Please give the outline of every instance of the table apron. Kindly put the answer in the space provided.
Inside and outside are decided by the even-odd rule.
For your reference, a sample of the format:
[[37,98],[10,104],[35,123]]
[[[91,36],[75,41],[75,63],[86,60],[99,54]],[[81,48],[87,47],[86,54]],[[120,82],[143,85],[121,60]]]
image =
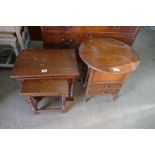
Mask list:
[[18,84],[19,82],[21,89],[24,81],[25,80],[29,80],[42,79],[46,79],[44,80],[49,79],[66,79],[68,82],[68,95],[67,100],[71,100],[72,102],[73,98],[73,92],[74,90],[73,89],[74,83],[76,76],[61,76],[57,77],[31,77],[33,78],[30,77],[26,78],[28,77],[24,78],[17,78]]
[[51,76],[47,77],[18,77],[15,79],[23,81],[26,80],[42,79],[67,79],[65,80],[70,79],[74,79],[78,76]]

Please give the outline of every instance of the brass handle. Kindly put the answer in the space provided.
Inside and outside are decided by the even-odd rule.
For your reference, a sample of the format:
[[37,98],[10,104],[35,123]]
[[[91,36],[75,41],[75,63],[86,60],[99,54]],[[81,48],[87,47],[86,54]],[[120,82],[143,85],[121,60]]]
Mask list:
[[73,43],[74,40],[72,39],[69,40],[64,43],[68,44]]
[[60,40],[63,42],[66,40],[63,38]]
[[67,45],[74,42],[74,40],[72,38],[68,40],[66,40],[63,38],[62,37],[61,42],[62,42],[66,44]]
[[70,39],[70,42],[73,42],[73,39]]

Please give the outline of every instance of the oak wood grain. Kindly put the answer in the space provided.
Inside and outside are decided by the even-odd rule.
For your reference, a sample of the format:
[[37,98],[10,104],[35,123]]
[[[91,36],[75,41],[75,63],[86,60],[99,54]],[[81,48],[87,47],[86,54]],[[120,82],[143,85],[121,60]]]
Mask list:
[[[113,73],[114,74],[127,73],[132,71],[136,69],[139,64],[139,60],[137,55],[131,47],[124,43],[113,39],[108,38],[94,37],[90,37],[89,39],[83,42],[80,46],[79,52],[82,59],[87,65],[101,72]],[[118,72],[117,70],[118,68]]]
[[23,82],[22,91],[21,89],[21,94],[25,95],[38,96],[63,96],[67,97],[68,95],[68,84],[66,80],[50,79],[38,79],[34,80],[26,80]]
[[[62,49],[58,49],[56,50],[24,50],[20,52],[15,64],[15,66],[13,69],[11,76],[13,78],[20,78],[27,77],[31,78],[40,77],[47,77],[68,76],[78,76],[79,74],[77,67],[76,58],[74,51],[75,50],[70,49],[66,50]],[[45,72],[42,71],[45,70]]]

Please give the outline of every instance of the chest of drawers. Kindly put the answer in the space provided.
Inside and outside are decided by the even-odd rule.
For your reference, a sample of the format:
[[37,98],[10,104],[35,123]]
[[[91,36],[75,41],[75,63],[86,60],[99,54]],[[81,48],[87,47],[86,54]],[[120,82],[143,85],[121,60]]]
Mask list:
[[97,95],[101,95],[108,94],[113,96],[113,100],[115,100],[118,96],[118,94],[121,88],[127,79],[129,75],[129,73],[119,74],[114,74],[102,72],[97,71],[92,68],[91,67],[88,73],[88,79],[85,84],[86,86],[85,101],[91,97]]

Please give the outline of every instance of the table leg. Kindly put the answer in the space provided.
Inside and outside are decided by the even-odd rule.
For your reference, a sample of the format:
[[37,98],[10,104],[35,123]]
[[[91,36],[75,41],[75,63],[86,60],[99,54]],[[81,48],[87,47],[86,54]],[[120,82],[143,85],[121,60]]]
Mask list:
[[84,97],[84,98],[82,102],[84,103],[88,103],[86,102],[91,99],[93,96],[89,95],[85,96]]
[[21,79],[17,79],[18,84],[21,85],[23,81]]
[[17,79],[17,81],[21,90],[23,83],[24,80],[22,79]]
[[67,100],[73,101],[73,94],[74,80],[72,79],[68,79],[68,96]]
[[27,100],[31,105],[32,106],[32,110],[33,114],[37,114],[37,101],[33,98],[35,97],[30,96],[26,96]]
[[66,98],[62,96],[62,112],[65,112]]
[[71,99],[73,102],[74,89],[74,81],[75,80],[71,79],[71,83],[70,94]]
[[38,97],[34,97],[34,98],[37,102],[41,101],[44,97],[45,96],[36,96]]
[[112,94],[112,98],[113,102],[118,98],[118,93],[114,94]]

